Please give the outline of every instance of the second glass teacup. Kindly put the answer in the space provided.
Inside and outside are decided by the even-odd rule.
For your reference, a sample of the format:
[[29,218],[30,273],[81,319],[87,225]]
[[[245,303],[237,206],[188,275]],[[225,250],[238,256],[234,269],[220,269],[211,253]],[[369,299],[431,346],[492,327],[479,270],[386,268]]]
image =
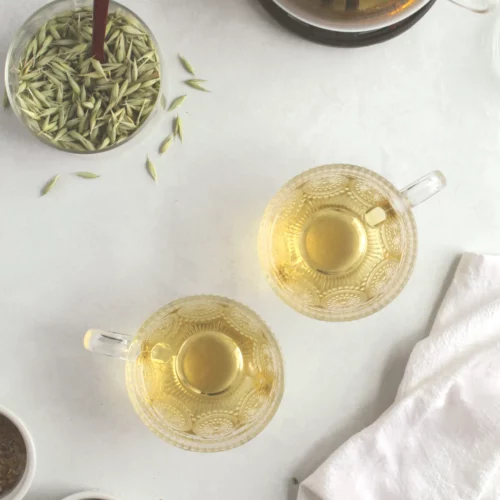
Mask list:
[[279,348],[274,336],[257,314],[241,304],[226,298],[214,296],[194,296],[175,301],[156,312],[144,323],[135,337],[116,333],[89,329],[83,343],[88,350],[126,360],[126,375],[128,392],[135,409],[144,423],[158,436],[174,445],[188,450],[209,452],[226,450],[241,445],[256,436],[271,420],[280,405],[284,387],[283,365]]
[[446,184],[443,174],[437,170],[400,191],[381,176],[365,168],[342,164],[335,164],[312,169],[301,174],[287,183],[271,201],[266,210],[259,232],[259,252],[262,265],[273,288],[286,303],[300,312],[317,319],[332,321],[354,320],[376,312],[394,299],[407,283],[413,269],[417,252],[417,234],[415,221],[411,209],[442,189]]

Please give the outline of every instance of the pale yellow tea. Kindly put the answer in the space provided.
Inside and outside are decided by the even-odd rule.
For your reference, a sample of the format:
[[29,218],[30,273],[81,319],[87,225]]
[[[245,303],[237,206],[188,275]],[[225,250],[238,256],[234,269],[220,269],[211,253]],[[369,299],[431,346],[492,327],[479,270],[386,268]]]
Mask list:
[[260,253],[262,262],[271,282],[280,296],[299,311],[321,319],[353,319],[369,313],[371,305],[376,304],[392,290],[400,289],[400,275],[412,265],[415,235],[413,217],[392,186],[379,176],[361,168],[340,165],[314,169],[294,179],[271,201],[263,220],[260,233]]
[[244,367],[241,350],[232,338],[224,333],[207,331],[195,334],[182,345],[176,360],[176,372],[183,385],[196,393],[214,396],[214,395],[221,394],[229,389],[237,379]]
[[362,222],[353,214],[346,210],[334,207],[327,207],[319,210],[307,220],[301,233],[300,242],[300,254],[312,268],[327,274],[339,274],[346,273],[356,268],[366,254],[367,246],[367,235]]
[[212,451],[231,447],[252,438],[272,417],[281,397],[283,378],[281,359],[277,345],[270,331],[255,313],[238,303],[217,297],[195,297],[174,303],[153,316],[143,327],[133,342],[130,352],[135,353],[127,362],[127,377],[130,396],[141,417],[159,435],[179,446],[200,451]]

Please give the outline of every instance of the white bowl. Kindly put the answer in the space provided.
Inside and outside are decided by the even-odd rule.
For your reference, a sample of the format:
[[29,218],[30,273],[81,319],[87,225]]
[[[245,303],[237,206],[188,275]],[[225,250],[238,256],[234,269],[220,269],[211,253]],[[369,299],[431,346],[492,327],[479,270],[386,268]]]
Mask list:
[[64,498],[63,500],[91,500],[89,499],[96,500],[120,500],[119,498],[108,494],[97,491],[87,491],[85,492],[77,493]]
[[28,430],[22,421],[13,413],[9,410],[1,406],[0,407],[0,415],[4,416],[12,422],[19,430],[23,438],[26,447],[27,457],[26,467],[22,477],[14,489],[4,495],[0,494],[0,500],[20,500],[24,498],[32,483],[34,477],[36,466],[36,459],[34,443],[32,438]]

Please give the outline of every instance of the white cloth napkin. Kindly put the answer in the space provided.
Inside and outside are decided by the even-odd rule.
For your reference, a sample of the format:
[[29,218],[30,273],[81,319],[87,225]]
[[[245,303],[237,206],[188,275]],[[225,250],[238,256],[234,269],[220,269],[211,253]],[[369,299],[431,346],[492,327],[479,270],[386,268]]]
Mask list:
[[500,257],[464,254],[428,338],[420,342],[413,350],[394,404],[373,424],[350,439],[329,457],[325,463],[300,485],[298,500],[481,500],[500,499]]

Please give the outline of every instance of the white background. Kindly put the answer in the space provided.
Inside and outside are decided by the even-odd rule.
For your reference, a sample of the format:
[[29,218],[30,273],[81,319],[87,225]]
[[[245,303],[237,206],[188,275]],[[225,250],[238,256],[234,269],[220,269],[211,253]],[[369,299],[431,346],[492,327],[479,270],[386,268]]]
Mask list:
[[[181,113],[185,130],[185,145],[176,144],[161,160],[154,151],[170,130],[170,119],[125,154],[83,159],[50,150],[27,134],[11,113],[0,113],[0,403],[20,414],[34,435],[38,454],[38,471],[28,500],[55,500],[81,489],[100,488],[130,500],[294,500],[293,476],[301,480],[348,437],[370,423],[391,404],[412,346],[425,336],[454,263],[461,251],[500,252],[500,81],[492,71],[490,38],[495,16],[476,15],[440,0],[414,29],[385,44],[356,50],[337,49],[315,45],[281,29],[254,0],[129,0],[125,3],[148,22],[160,41],[168,67],[169,96],[185,93],[184,74],[176,60],[176,52],[186,55],[214,92],[207,94],[190,91]],[[299,315],[276,298],[261,273],[256,248],[259,221],[268,201],[284,182],[307,168],[337,161],[370,167],[401,187],[436,167],[446,174],[450,187],[415,211],[421,243],[415,272],[406,289],[390,306],[370,318],[346,324],[322,323]],[[286,370],[286,389],[282,405],[268,428],[257,439],[232,451],[206,455],[183,451],[161,441],[143,426],[127,400],[123,363],[85,352],[81,337],[90,326],[133,333],[149,314],[175,298],[198,293],[222,294],[247,304],[266,320],[281,344]],[[37,0],[0,1],[2,65],[10,41],[19,25],[44,2]],[[91,182],[66,175],[46,198],[38,198],[39,188],[55,173],[91,170],[103,176]],[[148,152],[159,169],[159,184],[157,188],[143,169]]]

